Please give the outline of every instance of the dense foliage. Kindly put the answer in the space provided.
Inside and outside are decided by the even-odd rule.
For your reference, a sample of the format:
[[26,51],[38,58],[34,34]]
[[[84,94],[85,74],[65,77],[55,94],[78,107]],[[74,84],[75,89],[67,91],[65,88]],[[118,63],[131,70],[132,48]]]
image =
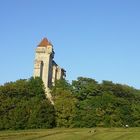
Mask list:
[[74,119],[76,112],[76,106],[77,100],[73,94],[71,92],[71,85],[64,80],[61,80],[56,82],[56,86],[52,89],[52,93],[54,100],[55,105],[54,103],[54,105],[56,113],[56,117],[55,115],[56,121],[56,126],[59,127],[73,127],[74,125]]
[[120,127],[127,125],[134,127],[140,127],[140,90],[130,87],[126,85],[116,84],[110,81],[103,81],[102,83],[98,83],[95,79],[79,77],[77,80],[73,80],[71,84],[64,80],[60,80],[56,82],[54,87],[52,87],[52,93],[54,102],[54,106],[47,100],[45,95],[43,81],[39,78],[31,78],[28,80],[20,80],[13,82],[7,83],[0,87],[0,130],[9,129],[19,129],[42,128],[65,127]]
[[39,78],[31,78],[28,80],[19,80],[15,82],[6,83],[4,86],[0,86],[0,130],[9,129],[19,129],[38,128],[50,128],[54,127],[55,123],[54,113],[54,108],[45,97],[43,81]]
[[80,77],[77,80],[73,81],[71,85],[67,83],[68,82],[63,80],[57,82],[55,87],[53,89],[53,93],[55,98],[56,118],[57,126],[66,127],[94,127],[98,126],[105,127],[122,127],[126,125],[133,126],[134,127],[140,126],[140,91],[128,86],[119,84],[115,84],[109,81],[104,81],[101,83],[99,83],[93,79]]

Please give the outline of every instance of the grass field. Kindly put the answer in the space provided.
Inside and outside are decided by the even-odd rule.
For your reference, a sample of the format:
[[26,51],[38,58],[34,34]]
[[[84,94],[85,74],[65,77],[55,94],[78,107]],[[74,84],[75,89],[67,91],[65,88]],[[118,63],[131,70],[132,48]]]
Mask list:
[[0,140],[140,140],[140,128],[126,128],[128,129],[122,128],[79,128],[75,129],[39,129],[33,130],[7,131],[0,131]]

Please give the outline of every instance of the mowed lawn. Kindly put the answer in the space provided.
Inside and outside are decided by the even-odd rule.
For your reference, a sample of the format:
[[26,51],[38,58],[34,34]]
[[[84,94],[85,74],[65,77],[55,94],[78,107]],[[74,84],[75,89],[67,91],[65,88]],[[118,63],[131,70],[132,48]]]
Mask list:
[[39,129],[33,130],[7,131],[0,131],[0,140],[140,140],[140,128],[81,128],[65,129],[61,128],[63,129]]

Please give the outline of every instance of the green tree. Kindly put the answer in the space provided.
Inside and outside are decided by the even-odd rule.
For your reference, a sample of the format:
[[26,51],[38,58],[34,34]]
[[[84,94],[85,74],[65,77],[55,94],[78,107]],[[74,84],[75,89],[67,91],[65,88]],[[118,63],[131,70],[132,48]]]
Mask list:
[[55,126],[55,113],[54,108],[46,98],[45,94],[44,87],[42,80],[39,78],[31,78],[28,80],[18,80],[15,82],[6,83],[4,86],[0,86],[0,104],[1,102],[0,111],[0,128],[1,130],[6,129],[17,129],[36,128],[51,128]]
[[76,79],[78,80],[72,81],[73,92],[76,97],[80,100],[84,100],[85,99],[89,96],[95,96],[101,93],[99,84],[98,83],[98,82],[93,79],[89,78],[79,77]]
[[68,82],[63,79],[64,80],[60,80],[56,82],[56,86],[53,88],[52,92],[54,99],[54,105],[56,113],[56,126],[59,127],[73,127],[74,123],[73,119],[74,119],[76,111],[75,109],[76,101],[75,97],[72,94],[71,90],[71,86]]

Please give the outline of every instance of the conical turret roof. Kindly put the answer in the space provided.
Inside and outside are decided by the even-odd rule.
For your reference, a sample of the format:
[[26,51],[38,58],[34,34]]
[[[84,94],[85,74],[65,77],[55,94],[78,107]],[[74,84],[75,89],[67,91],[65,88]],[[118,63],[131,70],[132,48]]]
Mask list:
[[52,45],[48,40],[47,38],[43,38],[41,42],[39,43],[38,47],[47,47],[48,45]]

